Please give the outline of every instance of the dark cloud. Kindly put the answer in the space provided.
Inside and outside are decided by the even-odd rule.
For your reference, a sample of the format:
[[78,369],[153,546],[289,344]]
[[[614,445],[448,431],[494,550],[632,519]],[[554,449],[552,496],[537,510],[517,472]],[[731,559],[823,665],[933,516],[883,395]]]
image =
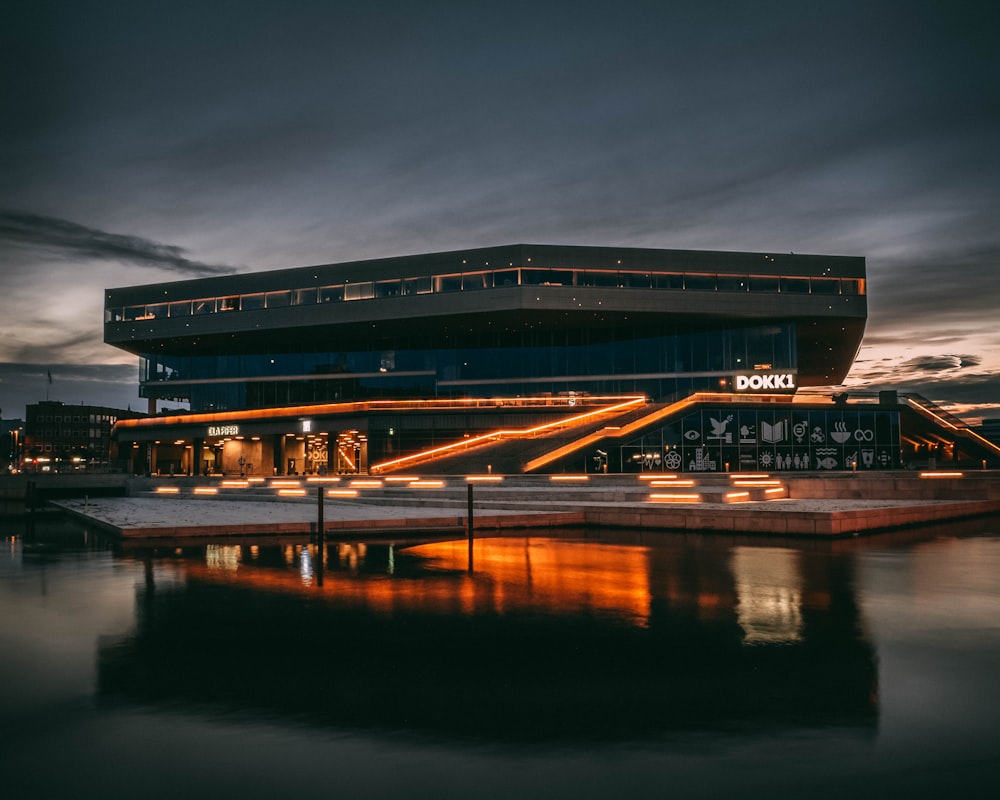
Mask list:
[[64,402],[68,405],[87,404],[122,409],[145,410],[146,402],[137,396],[137,369],[136,365],[110,364],[42,363],[20,363],[0,362],[0,408],[4,419],[23,418],[26,406],[47,399]]
[[0,209],[0,242],[53,252],[68,258],[86,258],[117,261],[144,267],[156,268],[188,275],[205,276],[227,274],[237,271],[233,267],[207,264],[187,259],[182,248],[152,241],[141,237],[106,232],[61,219],[18,211]]

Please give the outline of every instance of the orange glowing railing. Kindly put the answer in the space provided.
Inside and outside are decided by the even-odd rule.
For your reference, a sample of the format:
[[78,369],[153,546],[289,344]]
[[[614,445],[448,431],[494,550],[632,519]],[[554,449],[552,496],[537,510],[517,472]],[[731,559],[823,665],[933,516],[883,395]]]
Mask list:
[[633,396],[623,399],[618,396],[616,403],[579,414],[528,428],[518,429],[501,429],[461,440],[370,466],[370,471],[374,473],[404,465],[413,465],[465,450],[478,445],[506,439],[532,438],[541,433],[546,433],[573,427],[591,422],[599,416],[620,412],[633,407],[638,407],[646,403],[645,396]]
[[464,398],[407,400],[375,400],[341,403],[332,403],[220,412],[204,412],[146,417],[117,421],[115,430],[139,429],[161,425],[192,424],[214,425],[231,422],[282,419],[286,418],[297,423],[304,416],[316,416],[362,414],[377,411],[399,412],[483,409],[521,409],[567,407],[572,402],[576,406],[591,406],[608,404],[621,400],[621,396],[576,395],[572,396]]

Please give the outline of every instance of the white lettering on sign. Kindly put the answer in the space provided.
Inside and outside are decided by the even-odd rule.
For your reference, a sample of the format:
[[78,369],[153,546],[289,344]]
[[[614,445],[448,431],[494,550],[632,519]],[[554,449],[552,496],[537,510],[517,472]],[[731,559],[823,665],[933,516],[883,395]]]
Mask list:
[[735,375],[735,389],[739,392],[756,391],[795,390],[795,375],[791,373],[772,373],[768,374]]
[[207,433],[208,437],[216,437],[235,436],[239,434],[239,427],[236,425],[223,425],[221,426],[209,426]]

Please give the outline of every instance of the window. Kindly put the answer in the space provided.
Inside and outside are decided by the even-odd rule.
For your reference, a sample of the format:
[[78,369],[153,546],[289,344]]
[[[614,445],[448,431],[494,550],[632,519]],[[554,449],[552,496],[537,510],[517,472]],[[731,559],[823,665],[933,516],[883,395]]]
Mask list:
[[402,284],[403,295],[426,294],[432,292],[431,278],[429,277],[409,278],[403,279]]
[[191,301],[187,300],[169,303],[169,317],[181,317],[191,315]]
[[369,281],[350,284],[346,284],[344,288],[344,300],[348,300],[369,299],[373,297],[374,291],[373,283]]
[[809,292],[809,280],[806,278],[786,278],[784,277],[780,279],[780,292],[785,293],[799,293],[804,294]]
[[240,296],[230,296],[228,297],[223,297],[218,299],[218,309],[220,312],[231,311],[235,311],[240,309]]
[[654,276],[654,286],[658,289],[684,289],[683,274],[658,274]]
[[266,304],[267,308],[288,307],[291,303],[291,291],[281,291],[279,292],[270,292],[266,294]]
[[335,285],[320,288],[319,295],[321,303],[338,302],[345,299],[344,285]]
[[650,274],[646,273],[627,272],[621,274],[622,278],[622,285],[631,288],[641,288],[648,289],[652,287],[652,280]]
[[208,299],[197,300],[193,301],[193,306],[192,313],[196,315],[214,313],[215,309],[215,298],[206,298]]
[[519,270],[515,269],[505,270],[494,272],[494,287],[509,286],[515,286],[519,284]]
[[776,277],[750,276],[750,290],[753,292],[762,292],[775,293],[779,291],[779,279]]
[[307,289],[296,289],[292,294],[292,305],[302,305],[313,304],[317,302],[318,292],[317,288],[311,288]]
[[462,279],[462,287],[463,291],[477,290],[487,288],[491,288],[492,285],[493,273],[482,272],[484,273],[475,273],[463,274]]
[[434,291],[440,293],[460,291],[462,287],[462,282],[461,275],[453,275],[449,276],[434,276]]
[[836,295],[840,293],[840,283],[839,279],[812,278],[811,281],[811,289],[813,294]]
[[685,289],[692,291],[716,291],[716,277],[713,275],[693,275],[689,274],[685,276]]
[[735,292],[744,292],[748,291],[748,278],[741,276],[725,276],[721,275],[717,277],[717,285],[718,291]]
[[255,294],[253,295],[244,295],[241,299],[241,308],[244,310],[257,310],[265,308],[265,294]]
[[375,296],[381,298],[398,296],[401,293],[402,281],[398,279],[391,280],[379,281],[375,284]]

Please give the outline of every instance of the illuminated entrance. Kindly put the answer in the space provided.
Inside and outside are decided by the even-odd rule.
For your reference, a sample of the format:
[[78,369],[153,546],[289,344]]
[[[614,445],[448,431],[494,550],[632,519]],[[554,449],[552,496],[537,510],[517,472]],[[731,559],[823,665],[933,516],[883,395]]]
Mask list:
[[356,430],[340,431],[337,437],[332,466],[333,470],[338,473],[368,473],[368,440],[366,435]]

